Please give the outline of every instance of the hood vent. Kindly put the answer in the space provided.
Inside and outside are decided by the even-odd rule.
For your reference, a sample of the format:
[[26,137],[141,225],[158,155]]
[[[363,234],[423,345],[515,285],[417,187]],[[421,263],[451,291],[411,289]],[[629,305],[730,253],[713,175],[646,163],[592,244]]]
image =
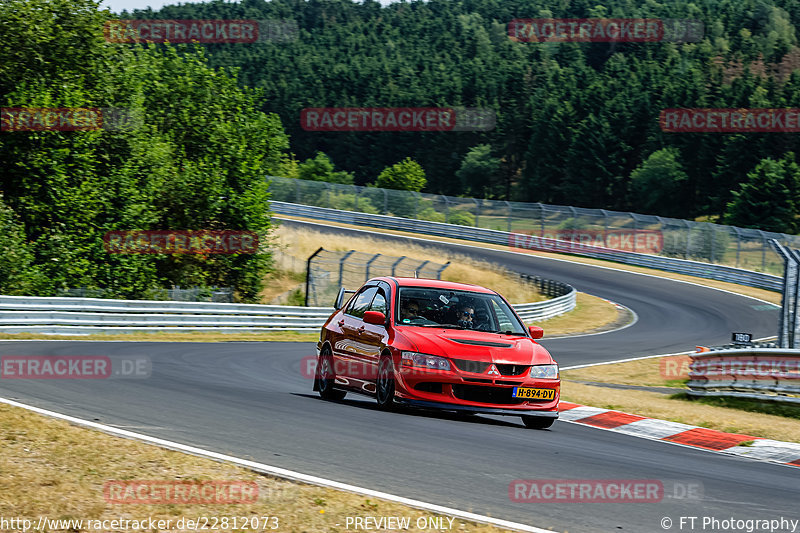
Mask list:
[[466,339],[452,338],[447,339],[457,343],[469,345],[489,347],[504,348],[509,348],[513,347],[513,344],[497,342],[477,340]]

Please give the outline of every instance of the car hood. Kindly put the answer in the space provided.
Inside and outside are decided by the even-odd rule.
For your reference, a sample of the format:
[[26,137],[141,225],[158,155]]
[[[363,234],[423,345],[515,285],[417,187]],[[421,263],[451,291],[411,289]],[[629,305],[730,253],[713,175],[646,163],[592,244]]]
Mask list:
[[528,337],[506,335],[467,330],[435,328],[405,327],[399,333],[417,348],[418,352],[459,359],[507,364],[530,365],[552,363],[552,358],[546,349]]

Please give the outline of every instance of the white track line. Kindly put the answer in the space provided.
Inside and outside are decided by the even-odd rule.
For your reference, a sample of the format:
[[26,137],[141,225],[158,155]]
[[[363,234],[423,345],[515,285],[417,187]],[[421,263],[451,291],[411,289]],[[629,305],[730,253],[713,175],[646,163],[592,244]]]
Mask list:
[[141,441],[146,443],[195,455],[234,464],[254,471],[279,477],[382,499],[424,510],[475,522],[483,523],[513,530],[535,533],[552,533],[552,530],[547,530],[523,524],[468,512],[343,483],[282,468],[243,459],[179,443],[121,429],[32,406],[9,399],[0,397],[0,402],[78,425],[99,430],[117,436]]

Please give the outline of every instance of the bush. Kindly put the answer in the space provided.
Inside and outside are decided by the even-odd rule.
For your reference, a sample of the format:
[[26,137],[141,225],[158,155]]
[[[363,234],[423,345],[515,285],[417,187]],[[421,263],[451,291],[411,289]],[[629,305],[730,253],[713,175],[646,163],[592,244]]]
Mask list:
[[452,224],[456,224],[466,226],[474,226],[476,221],[475,216],[471,213],[467,211],[459,210],[451,210],[449,213],[448,222]]
[[330,191],[328,199],[328,207],[332,209],[355,211],[371,214],[378,214],[379,210],[374,206],[370,199],[362,196],[358,198],[357,207],[356,204],[356,195],[352,194]]
[[444,213],[437,212],[433,208],[430,207],[423,209],[418,213],[417,218],[420,220],[426,220],[436,222],[445,222],[445,217]]

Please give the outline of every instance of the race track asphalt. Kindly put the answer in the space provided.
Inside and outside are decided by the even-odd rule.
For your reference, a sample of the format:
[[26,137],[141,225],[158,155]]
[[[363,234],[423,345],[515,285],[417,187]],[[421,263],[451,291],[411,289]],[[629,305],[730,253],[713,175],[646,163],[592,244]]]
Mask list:
[[[377,410],[370,399],[351,395],[339,403],[321,401],[311,390],[312,380],[303,370],[303,358],[314,355],[312,343],[165,343],[53,341],[0,342],[0,355],[104,355],[116,359],[147,356],[152,360],[152,374],[146,379],[81,380],[0,380],[0,396],[74,416],[281,467],[412,498],[559,531],[582,532],[630,531],[634,532],[677,531],[680,516],[753,519],[800,518],[800,471],[793,468],[628,436],[560,421],[547,431],[526,430],[516,418],[480,417],[466,421],[450,415],[415,412],[385,413]],[[472,249],[469,253],[490,260],[499,260],[510,269],[566,281],[580,290],[619,302],[638,313],[637,324],[614,333],[543,342],[563,365],[693,349],[694,345],[727,342],[731,331],[750,331],[757,337],[775,334],[777,312],[755,310],[758,301],[693,285],[574,264]],[[600,479],[657,480],[665,486],[665,497],[657,503],[514,503],[509,497],[509,485],[516,479]],[[672,528],[661,528],[662,517],[672,518]],[[687,498],[684,494],[688,486],[701,497]],[[343,523],[344,517],[330,516],[331,524]]]

